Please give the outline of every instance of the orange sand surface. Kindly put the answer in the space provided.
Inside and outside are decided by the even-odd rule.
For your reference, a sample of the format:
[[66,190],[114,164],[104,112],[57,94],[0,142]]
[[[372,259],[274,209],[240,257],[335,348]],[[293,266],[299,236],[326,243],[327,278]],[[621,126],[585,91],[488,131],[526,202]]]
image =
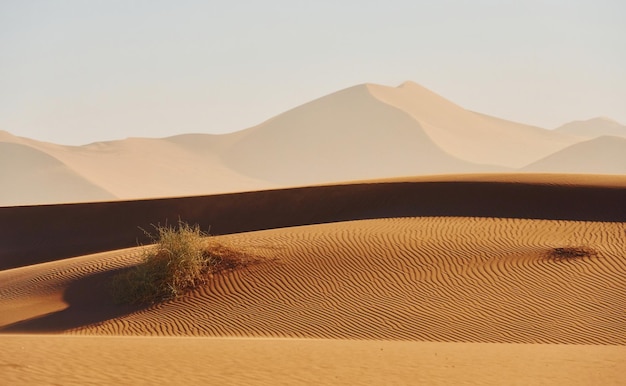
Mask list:
[[5,384],[55,384],[72,385],[95,384],[209,384],[232,385],[397,385],[414,384],[437,385],[620,385],[625,367],[626,348],[622,346],[597,346],[384,341],[280,339],[163,338],[125,337],[89,337],[37,335],[1,335],[0,367]]
[[[541,201],[540,183],[525,187],[538,200],[527,204],[536,218],[511,218],[488,216],[411,216],[412,207],[407,200],[398,205],[363,198],[352,210],[364,208],[378,213],[373,218],[345,220],[328,217],[328,222],[227,234],[214,238],[255,257],[255,264],[212,276],[208,284],[167,302],[143,307],[114,305],[108,286],[113,275],[140,262],[144,246],[71,257],[59,257],[0,271],[0,372],[7,383],[114,384],[160,383],[281,384],[532,384],[610,385],[622,383],[626,357],[626,222],[550,219],[550,203]],[[305,218],[315,212],[338,212],[341,202],[336,193],[313,205],[301,204],[299,214]],[[548,254],[555,248],[582,246],[596,250],[597,255],[556,260]],[[614,205],[618,214],[625,210],[619,196],[624,189],[615,183],[604,205]],[[414,194],[402,184],[389,186],[405,193],[394,195],[396,203]],[[592,215],[594,205],[581,202],[576,218]],[[93,237],[88,230],[80,230],[68,241],[77,243],[78,236]],[[572,188],[568,203],[575,209],[577,191]],[[497,209],[506,212],[513,201],[502,200]],[[289,208],[277,209],[277,216],[290,217]],[[473,210],[488,212],[489,201]],[[240,203],[260,196],[239,196]],[[330,192],[334,190],[310,190],[307,194]],[[284,196],[301,193],[297,190],[284,192]]]

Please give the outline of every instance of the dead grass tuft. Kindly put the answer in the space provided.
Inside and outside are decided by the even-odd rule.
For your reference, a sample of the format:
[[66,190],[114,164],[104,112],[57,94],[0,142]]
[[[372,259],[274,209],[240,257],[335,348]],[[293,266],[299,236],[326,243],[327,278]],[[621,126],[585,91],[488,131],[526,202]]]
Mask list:
[[154,242],[153,246],[146,250],[142,263],[135,267],[119,274],[113,278],[112,291],[116,302],[131,304],[152,303],[178,297],[186,291],[206,282],[209,275],[226,270],[230,270],[247,265],[252,261],[250,256],[229,246],[217,242],[201,231],[198,225],[191,226],[179,220],[178,226],[156,226],[157,236],[149,234]]
[[598,257],[598,252],[592,248],[584,246],[578,246],[574,247],[568,246],[570,247],[559,247],[553,248],[548,251],[548,258],[555,261],[560,261],[580,259],[590,257]]

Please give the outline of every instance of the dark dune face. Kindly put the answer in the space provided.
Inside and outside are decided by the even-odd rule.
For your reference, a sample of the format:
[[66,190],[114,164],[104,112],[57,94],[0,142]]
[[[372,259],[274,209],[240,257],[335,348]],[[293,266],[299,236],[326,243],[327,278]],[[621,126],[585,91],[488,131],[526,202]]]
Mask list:
[[603,221],[626,221],[626,188],[618,187],[524,183],[452,181],[432,182],[396,182],[324,186],[184,198],[81,204],[0,208],[0,266],[4,269],[108,250],[135,246],[141,242],[148,242],[142,229],[151,229],[153,224],[173,224],[180,220],[199,224],[201,228],[214,234],[223,234],[301,225],[375,218],[419,216],[466,216]]

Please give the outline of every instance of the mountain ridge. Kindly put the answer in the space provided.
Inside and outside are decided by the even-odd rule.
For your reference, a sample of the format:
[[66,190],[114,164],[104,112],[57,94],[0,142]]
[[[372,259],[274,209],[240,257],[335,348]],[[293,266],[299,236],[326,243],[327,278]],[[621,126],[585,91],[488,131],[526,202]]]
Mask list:
[[623,125],[616,121],[606,117],[596,117],[586,120],[578,120],[567,123],[555,129],[558,132],[571,134],[581,136],[589,139],[604,136],[616,136],[626,138],[626,125]]
[[[31,148],[34,152],[23,150],[12,159],[5,158],[2,165],[5,180],[16,179],[23,167],[22,189],[42,192],[37,204],[46,198],[46,183],[55,191],[54,181],[28,168],[29,156],[39,160],[41,170],[45,169],[41,153],[49,156],[48,163],[64,165],[67,180],[83,179],[84,201],[100,200],[105,191],[109,198],[130,199],[209,194],[406,176],[524,171],[551,172],[564,169],[549,157],[588,139],[563,130],[549,130],[506,120],[467,110],[415,82],[407,81],[396,87],[367,83],[356,85],[315,99],[244,130],[225,134],[184,134],[163,138],[130,138],[92,143],[80,146],[65,146],[16,136],[0,130],[0,144],[12,143]],[[598,147],[619,148],[621,142],[610,139],[573,149],[583,158],[588,150],[592,159]],[[13,191],[13,197],[2,196],[0,204],[20,202],[19,191]],[[601,170],[614,171],[615,166],[602,160]],[[86,186],[99,187],[104,192],[98,192]]]

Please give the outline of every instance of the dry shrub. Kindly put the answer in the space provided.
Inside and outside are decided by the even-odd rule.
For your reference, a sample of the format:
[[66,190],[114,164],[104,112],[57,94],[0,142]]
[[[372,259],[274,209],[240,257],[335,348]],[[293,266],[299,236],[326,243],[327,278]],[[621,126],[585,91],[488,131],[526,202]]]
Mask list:
[[582,246],[578,246],[574,247],[570,246],[568,247],[559,247],[553,248],[548,251],[548,258],[552,260],[559,261],[571,260],[580,259],[588,257],[598,257],[598,252],[590,247]]
[[209,274],[225,270],[232,269],[248,264],[251,260],[247,255],[210,239],[200,230],[199,225],[191,226],[179,220],[178,227],[166,226],[156,226],[157,236],[150,235],[155,245],[145,251],[142,263],[114,277],[112,285],[113,296],[118,303],[152,303],[177,297],[184,292],[201,284],[205,283]]

